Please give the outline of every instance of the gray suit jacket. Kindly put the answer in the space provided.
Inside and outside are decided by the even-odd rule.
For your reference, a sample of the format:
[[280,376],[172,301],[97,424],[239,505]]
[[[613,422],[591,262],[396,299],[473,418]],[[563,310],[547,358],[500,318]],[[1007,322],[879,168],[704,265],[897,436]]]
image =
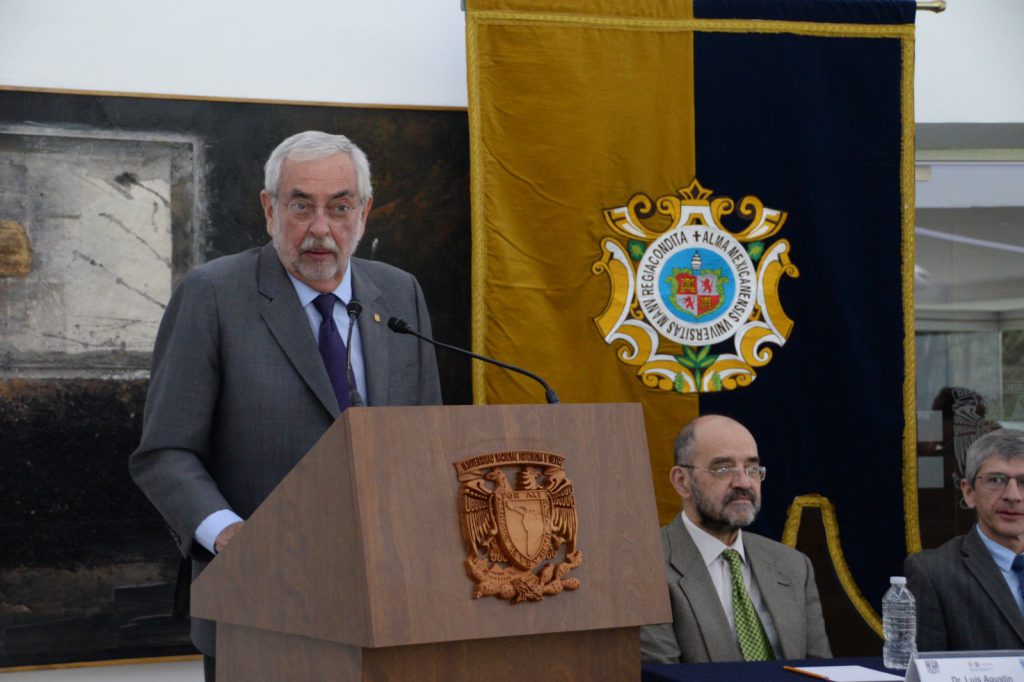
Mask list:
[[917,601],[917,648],[921,652],[942,651],[1024,649],[1024,619],[1000,570],[974,528],[970,532],[952,539],[939,547],[908,556],[904,568],[910,590]]
[[[641,627],[641,647],[643,662],[651,663],[743,661],[736,637],[731,628],[700,553],[681,519],[678,515],[672,523],[662,528],[662,535],[673,623]],[[831,657],[812,566],[808,558],[798,551],[759,535],[743,532],[743,541],[747,560],[778,634],[783,658],[792,659]]]
[[[193,539],[196,528],[210,513],[227,507],[246,519],[337,418],[340,411],[314,336],[291,283],[271,243],[263,247],[210,261],[186,274],[172,296],[158,331],[140,445],[130,458],[131,475],[164,518],[183,555],[193,559],[193,578],[201,571],[212,556]],[[368,405],[439,404],[441,395],[434,348],[411,336],[395,334],[385,327],[389,316],[399,316],[427,335],[432,331],[422,291],[412,275],[382,263],[352,259],[353,292],[365,307],[358,321],[364,355]],[[193,640],[203,653],[214,654],[213,628],[209,622],[193,620]]]

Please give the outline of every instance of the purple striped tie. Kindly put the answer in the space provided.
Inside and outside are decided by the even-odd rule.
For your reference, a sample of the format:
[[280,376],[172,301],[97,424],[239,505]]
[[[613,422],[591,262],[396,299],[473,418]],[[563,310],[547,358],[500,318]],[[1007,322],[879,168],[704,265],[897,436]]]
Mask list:
[[319,295],[313,302],[322,317],[322,321],[319,331],[319,349],[327,370],[340,410],[344,411],[350,404],[350,389],[346,375],[346,360],[347,354],[345,346],[333,317],[334,303],[339,299],[332,293]]

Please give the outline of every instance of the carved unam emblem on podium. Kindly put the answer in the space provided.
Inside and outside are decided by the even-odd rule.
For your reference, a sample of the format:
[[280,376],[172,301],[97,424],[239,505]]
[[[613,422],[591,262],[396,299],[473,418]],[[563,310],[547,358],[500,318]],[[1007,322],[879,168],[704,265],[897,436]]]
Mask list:
[[468,554],[465,564],[469,575],[476,584],[472,597],[495,596],[515,604],[525,601],[541,601],[545,596],[580,587],[579,579],[565,577],[568,572],[582,563],[582,553],[576,548],[577,518],[572,485],[563,468],[565,458],[556,454],[532,451],[504,451],[473,456],[454,463],[460,485],[458,500],[461,528]]

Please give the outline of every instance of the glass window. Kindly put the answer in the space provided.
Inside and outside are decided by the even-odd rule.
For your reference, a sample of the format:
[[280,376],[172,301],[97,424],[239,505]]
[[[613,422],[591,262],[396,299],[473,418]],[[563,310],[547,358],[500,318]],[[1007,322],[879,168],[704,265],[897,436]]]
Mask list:
[[996,155],[990,150],[976,153],[981,159],[969,160],[971,152],[930,154],[961,157],[943,160],[918,154],[915,281],[915,308],[918,432],[919,506],[923,547],[933,547],[971,528],[975,514],[963,507],[959,487],[967,447],[984,432],[999,427],[1024,428],[1024,160],[984,159]]

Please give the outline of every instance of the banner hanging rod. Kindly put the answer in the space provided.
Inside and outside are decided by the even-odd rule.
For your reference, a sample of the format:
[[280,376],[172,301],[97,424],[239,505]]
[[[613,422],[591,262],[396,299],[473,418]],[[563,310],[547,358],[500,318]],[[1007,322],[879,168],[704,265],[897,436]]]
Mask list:
[[[945,11],[947,7],[947,0],[917,0],[916,5],[917,11],[930,11],[936,13],[940,13]],[[461,11],[466,12],[466,0],[460,0]]]

